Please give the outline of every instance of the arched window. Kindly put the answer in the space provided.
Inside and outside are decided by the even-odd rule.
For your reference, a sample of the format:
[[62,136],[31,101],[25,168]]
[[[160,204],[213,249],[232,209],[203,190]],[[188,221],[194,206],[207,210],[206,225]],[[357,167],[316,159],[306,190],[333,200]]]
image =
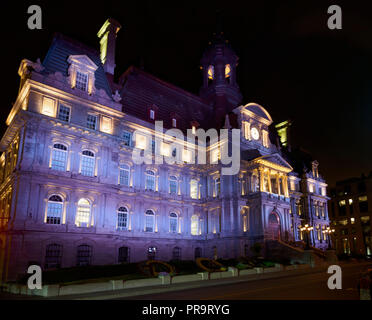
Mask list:
[[215,195],[217,198],[220,194],[220,178],[217,178],[214,180],[215,184]]
[[198,181],[194,179],[193,178],[190,182],[190,197],[193,199],[197,199],[198,197]]
[[172,260],[181,260],[181,248],[177,247],[174,247],[172,253]]
[[91,211],[91,207],[90,203],[87,199],[83,198],[79,200],[77,210],[76,219],[75,224],[80,227],[85,227],[89,226],[90,220]]
[[155,190],[155,175],[154,171],[150,170],[147,170],[145,174],[146,176],[146,190],[156,191]]
[[175,213],[170,213],[169,220],[169,231],[172,233],[177,233],[178,223],[178,215]]
[[121,263],[128,263],[130,260],[130,252],[129,248],[124,246],[125,247],[120,247],[118,251],[118,262]]
[[177,126],[177,119],[176,118],[172,118],[172,127],[176,128]]
[[85,176],[94,176],[95,172],[95,157],[94,153],[88,150],[84,150],[82,153],[81,166],[81,174]]
[[151,210],[147,210],[145,214],[145,232],[154,232],[155,220],[155,215],[153,211]]
[[202,251],[200,247],[196,247],[198,248],[195,248],[194,254],[194,258],[196,259],[201,257],[202,253]]
[[120,207],[117,211],[117,229],[120,230],[127,230],[128,226],[128,211],[126,207]]
[[191,234],[194,235],[199,235],[199,217],[197,215],[193,215],[191,218]]
[[49,224],[60,224],[61,222],[63,211],[63,199],[58,195],[53,195],[49,197],[47,205],[47,210],[46,223]]
[[170,176],[169,179],[169,192],[172,194],[177,194],[177,188],[178,184],[177,177],[175,176]]
[[54,170],[61,171],[66,171],[67,157],[67,148],[65,145],[57,143],[53,145],[52,154],[51,168]]
[[128,165],[124,164],[123,164],[121,165],[120,166],[120,171],[119,180],[119,184],[125,186],[129,186],[130,182],[130,168]]
[[83,245],[78,246],[77,251],[77,266],[88,266],[91,264],[92,252],[92,247],[86,244],[81,244]]
[[56,268],[60,268],[61,264],[62,252],[62,246],[58,244],[48,244],[46,248],[45,262],[44,267],[46,269]]
[[156,247],[150,246],[152,247],[148,247],[147,254],[148,259],[151,260],[155,260],[157,249]]

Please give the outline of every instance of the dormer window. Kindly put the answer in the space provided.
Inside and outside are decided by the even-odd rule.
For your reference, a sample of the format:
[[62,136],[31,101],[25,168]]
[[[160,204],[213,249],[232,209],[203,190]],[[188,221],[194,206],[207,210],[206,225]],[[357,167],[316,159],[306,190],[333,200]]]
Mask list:
[[155,118],[155,111],[152,109],[150,109],[150,111],[149,115],[151,120],[154,120]]
[[76,80],[75,87],[83,91],[87,91],[88,77],[89,76],[85,73],[78,71],[76,73]]
[[68,71],[69,76],[69,80],[72,88],[74,88],[90,93],[88,94],[93,94],[95,91],[95,72],[98,67],[88,56],[84,55],[72,55],[68,57],[68,62],[70,65]]
[[176,128],[177,126],[177,120],[174,118],[172,118],[172,127]]

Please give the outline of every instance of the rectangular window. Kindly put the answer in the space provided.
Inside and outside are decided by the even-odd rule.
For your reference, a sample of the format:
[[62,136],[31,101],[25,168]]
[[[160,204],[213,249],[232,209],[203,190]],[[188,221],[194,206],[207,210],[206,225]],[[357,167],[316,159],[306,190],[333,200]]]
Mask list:
[[190,197],[193,199],[197,199],[198,193],[198,181],[196,180],[191,180],[190,185]]
[[57,148],[53,148],[52,153],[52,160],[51,167],[53,170],[64,171],[66,170],[67,155],[67,151],[58,149]]
[[173,233],[177,233],[177,218],[171,218],[170,221],[170,232]]
[[119,180],[120,185],[129,186],[130,170],[129,172],[128,166],[124,165],[125,166],[120,166],[120,182]]
[[150,110],[150,119],[154,120],[155,118],[155,111],[154,110]]
[[59,108],[58,119],[67,122],[69,122],[70,118],[70,107],[64,106],[65,105],[60,105]]
[[128,221],[128,213],[124,212],[119,212],[118,215],[118,229],[121,230],[125,230],[127,229]]
[[81,174],[85,176],[94,176],[95,160],[95,158],[93,157],[82,155]]
[[124,145],[129,146],[131,147],[132,145],[132,135],[131,133],[127,131],[123,131],[123,135]]
[[97,116],[88,114],[87,119],[87,126],[89,129],[96,130],[97,120]]
[[153,232],[154,230],[153,231],[154,223],[154,216],[148,215],[146,215],[145,220],[145,232]]
[[170,180],[169,182],[169,186],[170,190],[169,190],[171,194],[176,194],[177,192],[177,181],[173,180]]
[[76,74],[76,82],[75,87],[78,89],[83,91],[87,91],[88,75],[79,71],[77,71]]
[[362,196],[358,197],[359,204],[359,208],[360,212],[368,212],[368,199],[366,195],[364,196]]

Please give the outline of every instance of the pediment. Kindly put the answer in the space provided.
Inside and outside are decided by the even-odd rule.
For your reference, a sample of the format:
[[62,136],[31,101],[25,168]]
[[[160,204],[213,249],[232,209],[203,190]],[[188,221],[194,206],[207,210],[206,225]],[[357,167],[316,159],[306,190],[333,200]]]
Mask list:
[[92,70],[94,71],[99,67],[86,55],[71,55],[68,57],[68,61],[70,64],[74,64],[79,65]]
[[273,153],[275,154],[266,155],[255,159],[254,161],[269,167],[287,172],[289,172],[293,171],[293,169],[291,165],[279,154],[277,153]]

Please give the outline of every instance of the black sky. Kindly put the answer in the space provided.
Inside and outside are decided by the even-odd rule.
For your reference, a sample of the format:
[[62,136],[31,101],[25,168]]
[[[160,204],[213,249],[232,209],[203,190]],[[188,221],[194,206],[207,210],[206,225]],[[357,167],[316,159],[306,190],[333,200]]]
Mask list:
[[[244,97],[244,103],[256,102],[264,106],[276,122],[289,118],[293,120],[293,144],[308,150],[320,163],[320,171],[331,185],[338,180],[372,171],[372,6],[360,1],[240,1],[186,1],[163,2],[159,1],[121,1],[105,2],[65,1],[28,1],[21,3],[9,2],[3,5],[1,36],[2,85],[1,122],[1,134],[6,130],[5,121],[17,94],[19,83],[17,71],[23,57],[34,61],[39,57],[43,59],[51,42],[54,32],[60,32],[98,48],[97,32],[107,17],[113,17],[124,26],[117,37],[116,72],[117,77],[132,64],[138,66],[143,62],[145,70],[165,80],[197,94],[202,81],[199,63],[202,53],[216,28],[216,11],[221,12],[224,32],[240,58],[238,69],[238,82]],[[328,30],[327,25],[327,7],[332,4],[338,4],[343,10],[343,30]],[[40,4],[43,13],[42,30],[28,30],[27,25],[27,7],[33,4]]]

